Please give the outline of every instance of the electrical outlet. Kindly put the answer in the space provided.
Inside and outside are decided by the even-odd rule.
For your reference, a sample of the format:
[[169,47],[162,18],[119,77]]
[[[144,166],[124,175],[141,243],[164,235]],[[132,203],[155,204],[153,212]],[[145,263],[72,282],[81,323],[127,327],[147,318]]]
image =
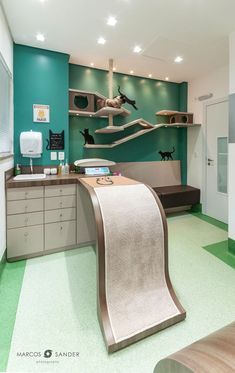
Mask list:
[[50,152],[50,159],[53,160],[57,160],[57,152]]
[[64,161],[64,152],[59,152],[58,155],[58,159],[62,161],[63,159]]

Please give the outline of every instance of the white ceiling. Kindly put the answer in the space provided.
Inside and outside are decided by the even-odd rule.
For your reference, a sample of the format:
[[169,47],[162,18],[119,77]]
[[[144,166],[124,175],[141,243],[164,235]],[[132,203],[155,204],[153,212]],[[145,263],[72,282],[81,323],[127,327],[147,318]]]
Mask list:
[[[70,62],[89,66],[92,61],[97,68],[108,69],[108,59],[113,58],[117,71],[128,74],[130,70],[134,70],[135,75],[147,77],[150,72],[155,79],[164,79],[168,75],[171,81],[179,82],[192,80],[228,63],[228,35],[235,30],[235,0],[47,0],[43,3],[38,0],[1,0],[15,42],[21,44],[63,52],[70,54]],[[109,15],[116,16],[118,21],[115,27],[107,26],[106,21]],[[138,55],[134,54],[132,50],[136,43],[142,47],[142,52]],[[36,40],[36,35],[39,31],[44,34],[46,39],[43,43]],[[107,39],[106,45],[98,45],[97,40],[100,35]],[[178,54],[185,59],[179,64],[175,63],[174,59]]]

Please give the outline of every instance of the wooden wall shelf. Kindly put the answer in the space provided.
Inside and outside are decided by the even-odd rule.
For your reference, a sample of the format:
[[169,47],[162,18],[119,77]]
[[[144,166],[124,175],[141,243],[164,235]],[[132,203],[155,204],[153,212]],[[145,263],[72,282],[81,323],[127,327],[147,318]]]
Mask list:
[[[76,110],[74,109],[75,103],[74,105],[71,98],[70,100],[70,104],[69,115],[72,116],[93,117],[102,117],[107,118],[110,114],[114,116],[119,115],[126,117],[127,116],[131,114],[131,112],[125,108],[123,108],[123,107],[119,109],[111,107],[104,107],[98,110],[95,110],[97,100],[100,99],[106,100],[107,98],[98,92],[93,92],[78,90],[73,89],[69,89],[69,95],[80,94],[85,97],[86,95],[91,101],[91,97],[93,102],[94,111],[88,110]],[[73,109],[71,109],[71,106],[73,106]]]

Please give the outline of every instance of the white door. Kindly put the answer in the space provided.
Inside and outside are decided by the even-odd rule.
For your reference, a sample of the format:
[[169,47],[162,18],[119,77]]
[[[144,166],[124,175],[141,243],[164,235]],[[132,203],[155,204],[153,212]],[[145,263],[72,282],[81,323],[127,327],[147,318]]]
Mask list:
[[208,104],[206,107],[206,140],[207,144],[206,185],[206,214],[209,216],[226,223],[228,222],[228,198],[227,191],[228,169],[228,113],[228,100],[224,100],[219,102]]

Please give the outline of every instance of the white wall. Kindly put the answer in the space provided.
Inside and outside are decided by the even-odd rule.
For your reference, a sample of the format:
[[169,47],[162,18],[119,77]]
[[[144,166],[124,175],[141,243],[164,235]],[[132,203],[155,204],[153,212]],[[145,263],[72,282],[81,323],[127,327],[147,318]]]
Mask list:
[[[207,75],[189,82],[188,87],[188,111],[194,113],[194,123],[201,123],[203,126],[188,129],[188,177],[187,182],[188,184],[201,189],[201,201],[203,202],[204,198],[203,189],[203,175],[205,163],[205,159],[203,159],[203,149],[205,141],[204,109],[205,103],[217,99],[227,97],[229,93],[229,66],[225,66],[215,70]],[[213,93],[213,97],[209,100],[200,101],[196,98],[209,93]]]
[[[0,261],[6,248],[6,228],[5,207],[5,177],[4,172],[9,169],[13,167],[13,159],[9,159],[5,160],[0,160]],[[13,44],[11,36],[4,16],[1,6],[0,7],[0,52],[7,66],[11,73],[13,73]],[[13,115],[10,116],[13,118]],[[13,112],[13,107],[12,110]]]
[[[229,204],[229,211],[228,215],[229,227],[228,234],[231,239],[235,240],[235,170],[235,143],[229,143],[229,164],[228,171],[229,179],[228,183],[229,199],[228,198]],[[229,59],[230,57],[229,64],[229,93],[230,95],[235,93],[235,36],[235,31],[230,35],[229,46]],[[233,126],[235,123],[229,123],[229,126]],[[231,122],[235,120],[233,118]]]

